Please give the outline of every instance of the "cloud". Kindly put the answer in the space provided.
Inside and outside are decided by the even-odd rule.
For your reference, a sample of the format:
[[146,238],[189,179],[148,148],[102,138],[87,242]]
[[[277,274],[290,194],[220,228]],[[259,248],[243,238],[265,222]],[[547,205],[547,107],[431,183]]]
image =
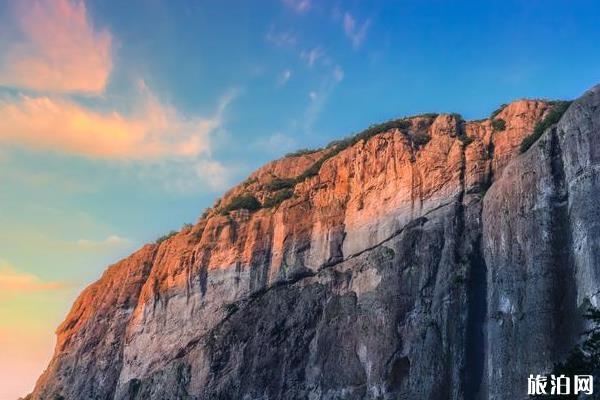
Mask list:
[[290,69],[286,69],[280,73],[277,79],[277,82],[278,86],[282,86],[286,84],[291,77],[292,76],[292,72]]
[[220,190],[225,188],[230,184],[231,176],[231,171],[220,162],[213,160],[201,160],[196,163],[194,170],[198,178],[202,181],[207,183],[214,190]]
[[42,280],[38,277],[32,274],[24,273],[17,271],[11,264],[4,260],[0,259],[0,294],[4,295],[9,294],[17,294],[68,289],[71,285],[67,283],[54,281],[48,282]]
[[310,50],[306,51],[302,51],[300,54],[301,59],[305,60],[309,67],[313,67],[315,65],[316,61],[323,57],[325,53],[321,48],[317,47],[315,47]]
[[333,77],[336,82],[341,82],[344,78],[344,72],[342,68],[338,66],[335,66],[333,70]]
[[100,93],[106,86],[112,67],[112,35],[106,30],[96,30],[90,22],[84,2],[80,0],[24,0],[15,4],[14,17],[20,36],[14,40],[7,40],[1,44],[3,56],[0,66],[0,85],[22,88],[40,91]]
[[294,11],[300,14],[307,13],[305,12],[309,11],[312,5],[310,0],[283,0],[284,5],[285,5],[290,8]]
[[110,248],[127,246],[132,243],[129,239],[123,238],[117,235],[111,235],[100,241],[89,240],[87,239],[79,239],[76,243],[77,246],[83,249],[94,249],[92,250]]
[[279,47],[294,47],[297,42],[297,37],[294,33],[287,31],[277,32],[271,28],[267,33],[265,37],[266,41],[275,45]]
[[298,147],[297,143],[295,139],[282,133],[276,133],[268,137],[259,139],[254,146],[275,155],[279,155],[290,151]]
[[154,181],[165,190],[170,193],[189,194],[200,192],[218,192],[228,188],[232,184],[232,179],[237,171],[235,166],[231,164],[224,164],[219,161],[209,157],[186,159],[173,159],[138,167],[135,171],[137,178],[146,181]]
[[370,19],[365,20],[359,27],[357,22],[355,18],[349,12],[345,12],[343,18],[343,25],[344,31],[347,37],[351,40],[352,46],[356,49],[360,47],[364,40],[371,23]]
[[170,105],[161,103],[157,98],[142,82],[139,86],[141,100],[132,116],[126,116],[116,111],[102,113],[85,107],[67,99],[47,96],[37,97],[23,96],[13,99],[0,101],[0,141],[29,149],[51,151],[97,159],[112,159],[150,161],[172,157],[191,157],[210,153],[210,134],[221,126],[223,112],[235,96],[234,92],[226,94],[221,100],[215,114],[210,118],[188,117],[183,115]]
[[338,66],[336,66],[331,73],[326,75],[323,79],[321,84],[318,90],[313,90],[308,93],[309,103],[304,114],[303,123],[305,132],[311,132],[314,124],[325,107],[330,96],[333,92],[338,84],[342,81],[344,73],[342,69]]

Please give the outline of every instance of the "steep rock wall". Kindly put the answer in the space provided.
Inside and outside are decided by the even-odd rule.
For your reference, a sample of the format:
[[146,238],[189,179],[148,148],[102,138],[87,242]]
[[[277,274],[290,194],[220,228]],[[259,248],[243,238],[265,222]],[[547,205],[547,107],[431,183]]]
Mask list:
[[[600,187],[599,177],[600,145],[600,87],[597,86],[571,105],[558,124],[552,127],[522,156],[510,163],[498,181],[494,183],[485,197],[483,215],[483,244],[486,263],[490,268],[487,278],[489,312],[487,323],[487,375],[490,399],[517,398],[525,391],[523,377],[535,371],[550,371],[554,362],[561,361],[582,329],[581,313],[591,304],[598,307],[600,240],[600,213],[597,203]],[[515,386],[511,382],[523,382],[522,386]]]
[[[582,206],[586,192],[595,190],[595,144],[589,137],[598,132],[594,93],[575,103],[555,130],[565,134],[548,134],[524,156],[517,157],[519,144],[551,107],[543,101],[517,101],[504,108],[497,117],[506,120],[505,131],[493,131],[490,120],[464,123],[452,115],[414,117],[407,128],[389,130],[354,144],[325,161],[316,175],[294,185],[294,196],[276,207],[252,212],[242,210],[221,216],[219,208],[241,193],[251,193],[263,202],[269,195],[266,184],[274,178],[295,178],[326,154],[327,150],[273,161],[231,191],[196,224],[158,245],[149,245],[109,269],[99,281],[84,291],[59,329],[56,354],[30,397],[36,400],[62,396],[66,399],[139,399],[426,398],[430,399],[502,397],[500,389],[526,377],[519,374],[531,367],[547,368],[557,355],[546,352],[559,336],[556,317],[566,315],[572,307],[593,296],[597,240],[589,239],[600,223],[592,206]],[[517,235],[525,245],[527,256],[542,255],[536,265],[541,279],[519,278],[519,268],[530,265],[508,247]],[[528,223],[549,223],[539,231],[519,220],[516,211],[533,203],[539,207]],[[574,295],[556,299],[554,279],[571,279]],[[552,246],[564,239],[585,250],[575,255]],[[535,325],[540,338],[520,343],[528,324]],[[523,364],[498,376],[514,359]],[[542,352],[524,356],[527,343]],[[536,298],[519,303],[512,296],[531,295]],[[524,179],[528,167],[535,164],[535,177]],[[522,326],[511,322],[516,318],[531,319]],[[417,134],[430,138],[426,144],[416,142]],[[555,268],[556,260],[567,260],[563,267]],[[596,119],[585,127],[580,119]]]

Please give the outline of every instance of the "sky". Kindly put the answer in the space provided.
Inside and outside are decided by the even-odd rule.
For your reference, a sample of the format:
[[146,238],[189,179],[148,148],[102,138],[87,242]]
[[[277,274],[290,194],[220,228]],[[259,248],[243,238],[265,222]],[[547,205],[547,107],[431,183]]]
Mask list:
[[52,354],[55,330],[79,292],[111,264],[148,242],[199,217],[228,187],[243,180],[250,172],[266,162],[300,148],[319,147],[383,120],[424,112],[458,112],[468,119],[484,118],[500,104],[522,97],[570,100],[600,81],[600,3],[594,0],[412,1],[319,1],[315,0],[201,1],[0,0],[0,306],[0,400],[14,399],[29,392]]

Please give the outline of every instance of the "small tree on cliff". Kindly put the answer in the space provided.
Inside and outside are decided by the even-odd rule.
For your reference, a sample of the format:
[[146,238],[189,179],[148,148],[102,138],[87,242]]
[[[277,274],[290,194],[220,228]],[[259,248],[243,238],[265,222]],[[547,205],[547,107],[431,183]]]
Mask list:
[[[570,395],[540,395],[531,397],[537,399],[559,399],[566,400],[568,399],[577,400],[578,396],[574,394],[574,375],[591,375],[597,378],[600,376],[600,309],[590,307],[584,316],[589,321],[591,328],[583,333],[583,343],[571,350],[565,361],[555,364],[552,373],[554,376],[565,375],[571,379],[571,386]],[[599,398],[595,392],[593,398]]]

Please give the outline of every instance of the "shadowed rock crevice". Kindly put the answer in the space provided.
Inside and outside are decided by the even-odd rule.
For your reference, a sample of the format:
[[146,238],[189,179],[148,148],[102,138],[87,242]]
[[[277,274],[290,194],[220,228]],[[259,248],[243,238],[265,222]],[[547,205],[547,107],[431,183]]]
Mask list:
[[574,340],[578,337],[578,333],[583,330],[581,314],[578,310],[577,299],[577,289],[573,256],[573,241],[571,233],[571,223],[568,208],[568,186],[565,176],[563,156],[558,131],[554,125],[548,133],[548,142],[552,181],[554,193],[552,200],[552,215],[553,227],[551,236],[554,265],[553,270],[556,282],[561,286],[556,292],[553,300],[556,317],[555,347],[558,361],[565,357],[574,344]]
[[466,400],[473,400],[485,398],[483,391],[485,387],[484,378],[484,372],[486,368],[485,325],[487,314],[487,266],[481,252],[481,238],[478,239],[470,256],[470,270],[467,287],[468,299],[467,324],[465,356],[465,379],[464,388]]

